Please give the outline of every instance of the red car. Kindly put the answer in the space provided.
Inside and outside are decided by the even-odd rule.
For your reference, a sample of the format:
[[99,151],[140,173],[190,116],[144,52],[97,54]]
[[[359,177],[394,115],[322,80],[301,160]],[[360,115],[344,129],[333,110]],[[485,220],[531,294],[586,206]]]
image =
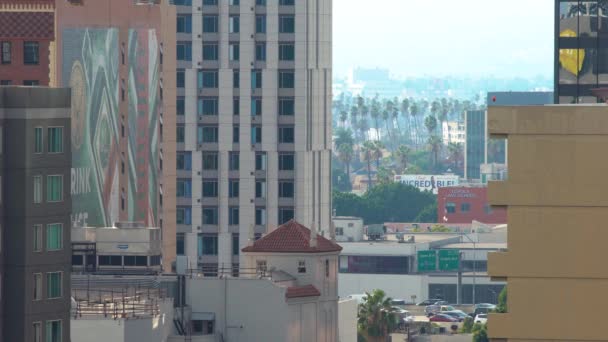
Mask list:
[[444,314],[440,314],[440,313],[433,316],[428,320],[431,322],[458,322],[458,319],[455,318]]

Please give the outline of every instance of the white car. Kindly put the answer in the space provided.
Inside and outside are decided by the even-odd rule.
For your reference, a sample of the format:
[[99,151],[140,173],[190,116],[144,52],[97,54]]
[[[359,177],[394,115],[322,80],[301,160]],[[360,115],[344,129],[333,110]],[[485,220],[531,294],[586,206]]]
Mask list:
[[486,324],[487,322],[487,314],[479,314],[475,317],[474,322],[475,323]]

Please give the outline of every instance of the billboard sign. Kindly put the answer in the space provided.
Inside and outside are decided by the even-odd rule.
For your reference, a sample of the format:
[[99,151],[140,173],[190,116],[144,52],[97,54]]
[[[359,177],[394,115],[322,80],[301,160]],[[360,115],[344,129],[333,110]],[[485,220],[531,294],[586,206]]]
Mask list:
[[458,271],[459,269],[460,258],[460,254],[459,250],[439,250],[439,271]]
[[459,175],[395,175],[394,178],[395,182],[399,182],[404,184],[413,186],[417,188],[422,191],[430,191],[435,194],[438,192],[438,188],[445,187],[459,186]]
[[418,272],[432,272],[436,271],[436,266],[437,256],[435,250],[424,250],[422,251],[418,251],[417,254]]

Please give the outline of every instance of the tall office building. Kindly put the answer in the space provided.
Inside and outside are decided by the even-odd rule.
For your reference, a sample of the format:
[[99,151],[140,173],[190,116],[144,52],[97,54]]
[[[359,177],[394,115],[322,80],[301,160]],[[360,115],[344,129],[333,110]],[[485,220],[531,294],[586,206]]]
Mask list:
[[608,86],[608,0],[580,1],[573,1],[555,0],[555,44],[554,83],[555,102],[564,104],[573,103],[594,103],[598,101],[591,93],[591,89]]
[[294,218],[306,226],[314,225],[328,235],[331,215],[330,179],[331,145],[331,99],[332,71],[331,38],[332,24],[331,15],[332,1],[272,0],[175,0],[177,11],[177,205],[178,254],[188,255],[192,267],[201,266],[213,273],[217,268],[237,267],[239,263],[239,250],[247,244],[249,227],[254,224],[257,237]]
[[486,123],[487,119],[485,110],[473,110],[469,111],[465,111],[465,129],[466,135],[464,150],[465,150],[464,167],[464,179],[480,179],[480,165],[487,163],[487,136]]
[[72,205],[70,193],[70,171],[71,165],[70,142],[71,133],[70,118],[70,89],[58,88],[0,87],[0,290],[0,341],[42,341],[51,342],[70,341],[70,270],[71,260],[70,237],[70,214]]

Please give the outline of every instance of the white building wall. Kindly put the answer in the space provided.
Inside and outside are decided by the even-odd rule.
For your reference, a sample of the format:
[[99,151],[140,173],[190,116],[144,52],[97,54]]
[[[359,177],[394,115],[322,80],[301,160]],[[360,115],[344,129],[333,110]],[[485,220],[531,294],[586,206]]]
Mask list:
[[337,232],[340,227],[344,233],[341,235],[336,234],[336,241],[341,242],[357,242],[363,240],[363,220],[360,218],[347,218],[334,217],[333,222]]
[[343,300],[339,302],[338,307],[338,325],[339,331],[338,342],[353,342],[357,341],[357,316],[358,304],[356,300],[353,299],[349,300]]

